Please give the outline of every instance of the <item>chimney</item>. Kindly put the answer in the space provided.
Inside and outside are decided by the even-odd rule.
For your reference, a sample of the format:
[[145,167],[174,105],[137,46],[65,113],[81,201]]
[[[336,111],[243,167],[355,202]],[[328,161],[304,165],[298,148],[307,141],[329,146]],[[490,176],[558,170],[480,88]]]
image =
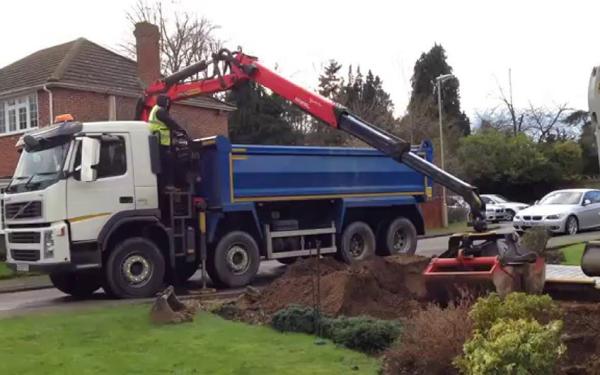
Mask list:
[[160,61],[159,40],[160,36],[159,29],[156,25],[146,22],[140,22],[135,24],[134,34],[136,39],[137,69],[139,77],[146,87],[155,81],[160,78]]

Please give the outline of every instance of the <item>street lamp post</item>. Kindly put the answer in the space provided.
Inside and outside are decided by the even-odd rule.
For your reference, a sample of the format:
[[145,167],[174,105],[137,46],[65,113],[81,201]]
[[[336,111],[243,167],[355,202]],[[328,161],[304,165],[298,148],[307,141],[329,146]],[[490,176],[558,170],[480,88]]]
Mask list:
[[[442,97],[441,90],[443,82],[449,79],[456,78],[451,74],[442,74],[436,78],[438,99],[439,122],[440,144],[440,165],[441,169],[445,169],[444,156],[444,139],[443,135],[442,112]],[[448,214],[447,207],[446,190],[445,186],[442,186],[442,223],[443,227],[448,227]]]

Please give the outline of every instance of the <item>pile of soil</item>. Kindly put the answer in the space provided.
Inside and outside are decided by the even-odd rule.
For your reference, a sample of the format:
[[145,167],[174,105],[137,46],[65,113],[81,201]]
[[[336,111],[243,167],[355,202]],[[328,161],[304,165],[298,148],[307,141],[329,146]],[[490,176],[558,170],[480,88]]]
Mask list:
[[567,347],[567,351],[564,356],[561,365],[561,374],[600,375],[600,303],[596,302],[559,302],[564,312],[563,341]]
[[408,316],[416,308],[420,306],[419,301],[426,297],[426,288],[422,273],[429,262],[428,258],[416,256],[398,256],[384,258],[378,257],[349,266],[328,257],[320,259],[303,259],[290,266],[286,272],[262,291],[260,295],[249,301],[246,297],[240,302],[247,309],[263,311],[266,315],[271,315],[277,311],[290,305],[314,306],[316,301],[317,280],[319,279],[321,309],[323,313],[333,316],[343,315],[348,316],[368,315],[376,318],[391,319]]

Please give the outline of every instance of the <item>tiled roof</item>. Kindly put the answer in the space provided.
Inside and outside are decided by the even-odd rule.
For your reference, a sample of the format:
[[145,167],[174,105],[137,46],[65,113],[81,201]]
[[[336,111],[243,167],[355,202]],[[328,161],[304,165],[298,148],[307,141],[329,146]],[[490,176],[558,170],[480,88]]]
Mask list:
[[[96,44],[84,38],[79,39],[38,51],[1,69],[0,70],[0,94],[43,85],[54,86],[70,86],[81,89],[105,90],[113,94],[136,95],[141,95],[143,91],[142,84],[138,78],[136,62]],[[197,97],[185,102],[188,104],[206,108],[230,111],[236,108],[211,97]]]

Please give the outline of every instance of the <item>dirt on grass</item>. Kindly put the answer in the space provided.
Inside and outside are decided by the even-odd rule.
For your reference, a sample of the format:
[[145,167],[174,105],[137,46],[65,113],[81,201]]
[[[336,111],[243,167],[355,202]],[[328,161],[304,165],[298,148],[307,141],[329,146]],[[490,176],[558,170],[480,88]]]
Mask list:
[[259,293],[246,293],[236,301],[221,308],[228,317],[251,322],[268,322],[273,314],[290,305],[300,305],[312,307],[317,303],[317,296],[320,296],[320,308],[324,314],[332,316],[355,316],[364,315],[384,319],[393,319],[409,316],[413,311],[421,306],[421,302],[426,296],[426,285],[421,274],[429,262],[428,258],[417,256],[399,256],[377,257],[349,266],[329,257],[318,259],[302,259],[291,265],[281,277],[277,279]]

